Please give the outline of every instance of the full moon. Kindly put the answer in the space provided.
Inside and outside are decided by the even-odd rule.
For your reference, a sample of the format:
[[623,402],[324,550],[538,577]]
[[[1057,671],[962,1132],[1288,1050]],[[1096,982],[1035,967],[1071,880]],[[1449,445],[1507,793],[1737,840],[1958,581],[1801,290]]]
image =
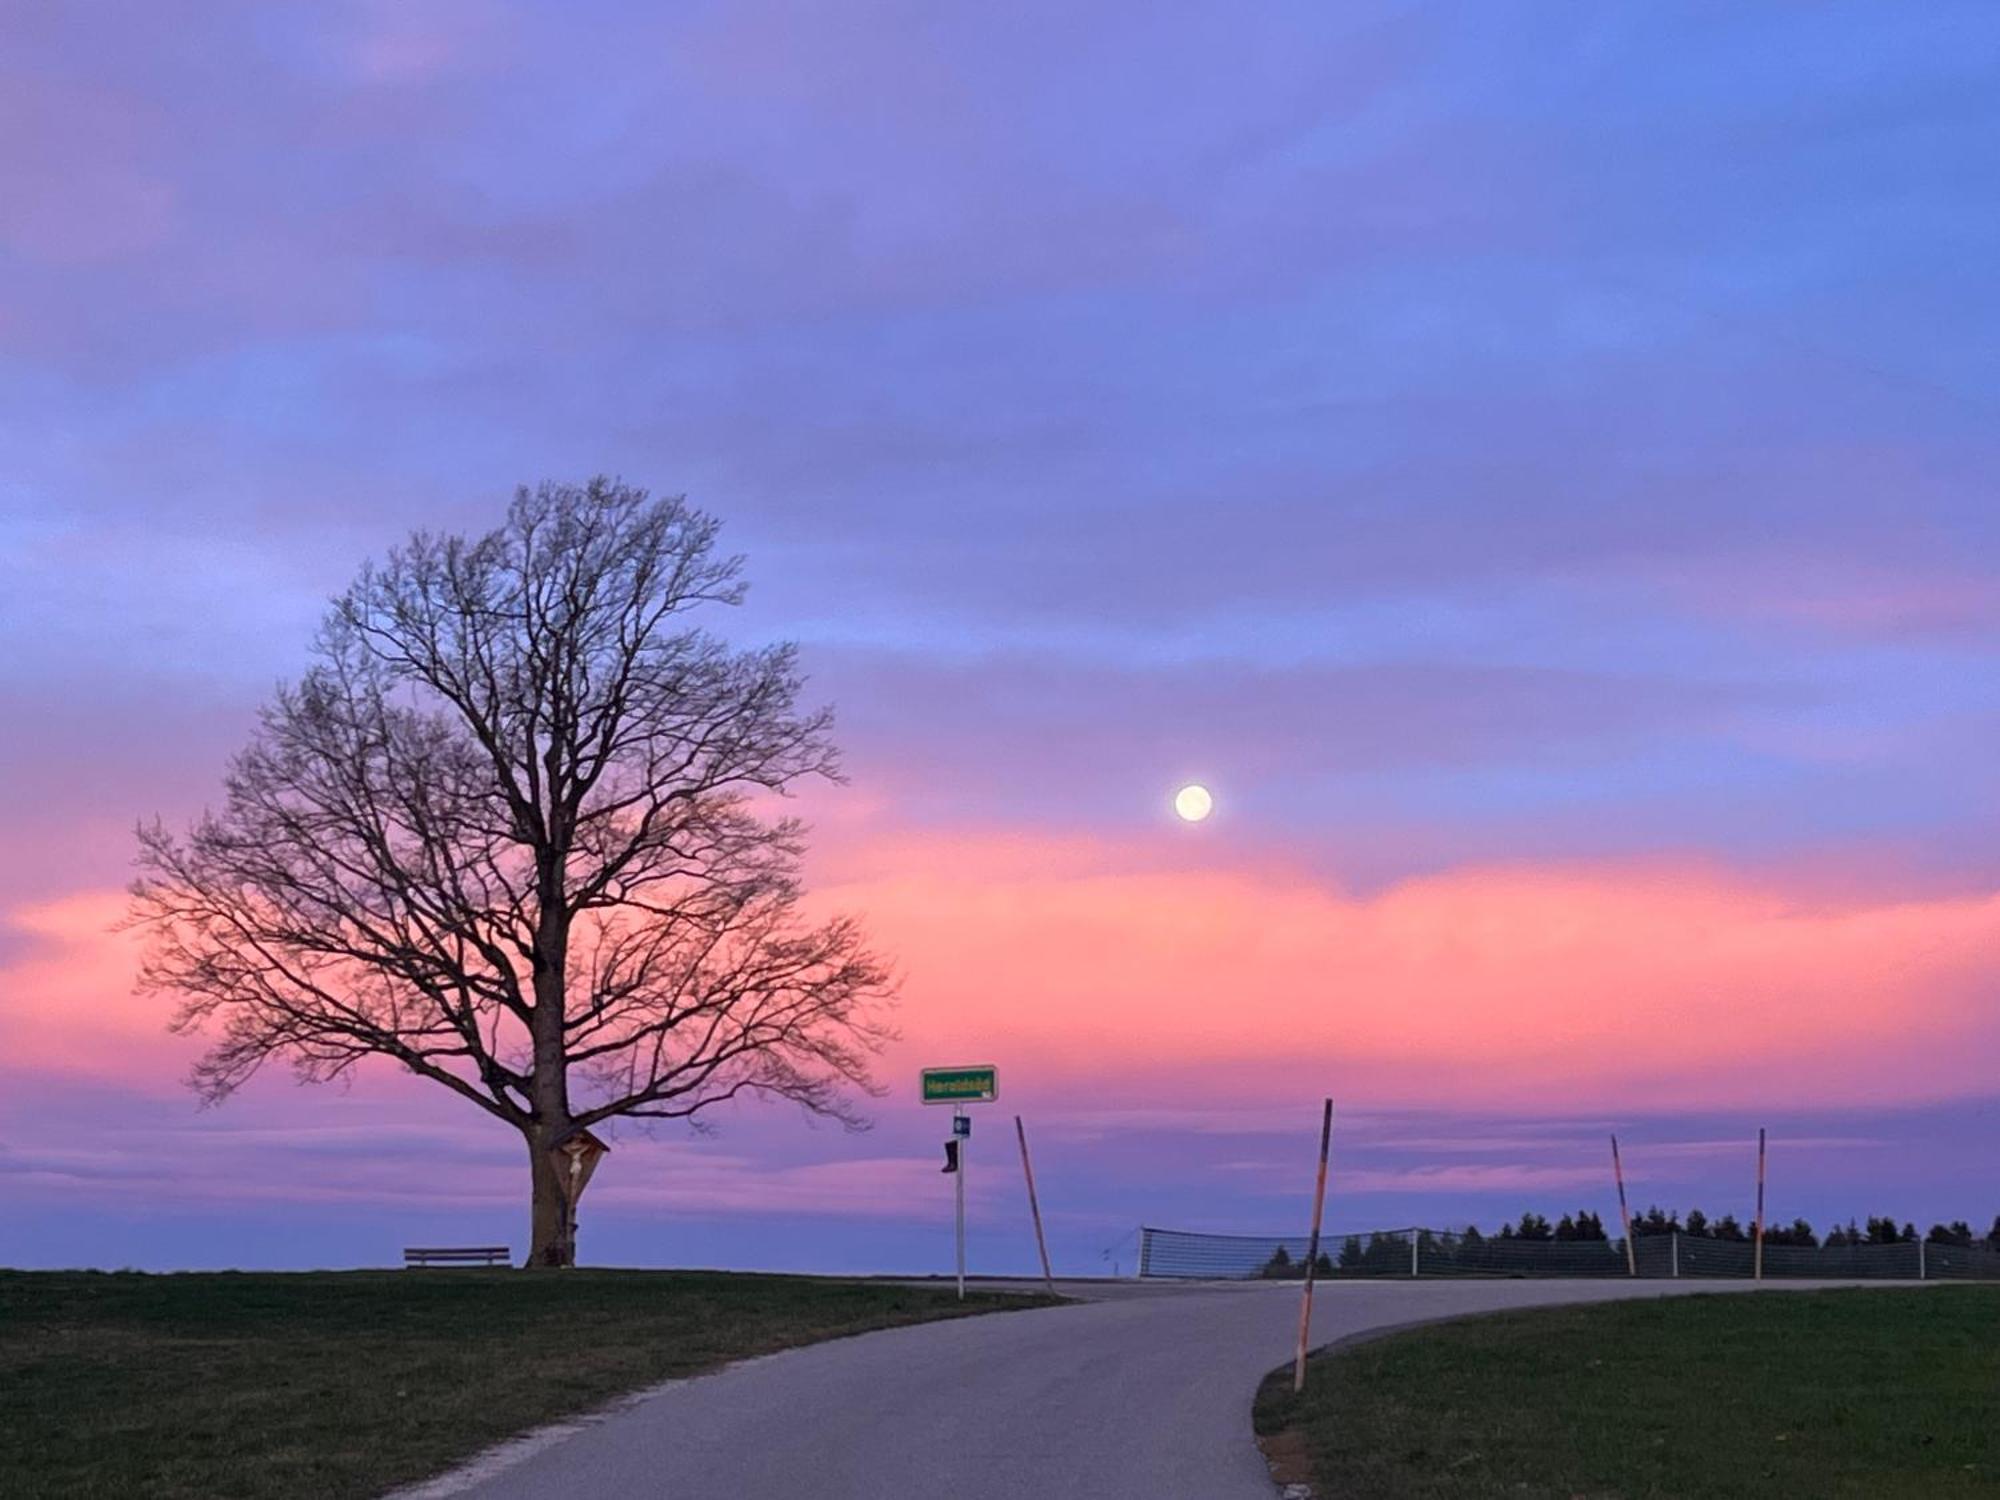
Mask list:
[[1199,784],[1191,784],[1181,788],[1175,795],[1173,801],[1174,810],[1181,819],[1188,822],[1199,822],[1209,816],[1213,807],[1213,799],[1208,789]]

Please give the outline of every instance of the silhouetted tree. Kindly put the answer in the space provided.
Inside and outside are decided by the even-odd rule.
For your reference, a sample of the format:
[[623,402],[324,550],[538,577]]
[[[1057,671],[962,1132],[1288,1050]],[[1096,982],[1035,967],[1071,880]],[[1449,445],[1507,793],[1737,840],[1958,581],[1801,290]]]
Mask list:
[[1705,1238],[1709,1236],[1709,1227],[1707,1217],[1703,1211],[1698,1208],[1691,1208],[1686,1216],[1685,1233],[1691,1238]]
[[151,931],[142,983],[183,997],[177,1028],[216,1024],[218,1036],[191,1079],[205,1101],[225,1098],[270,1060],[286,1059],[303,1080],[330,1080],[377,1056],[430,1080],[522,1135],[533,1181],[530,1265],[571,1265],[577,1176],[568,1148],[591,1127],[621,1118],[686,1119],[738,1095],[772,1096],[858,1126],[847,1090],[868,1088],[868,1059],[886,1034],[876,1017],[889,975],[850,920],[810,923],[799,915],[801,825],[765,815],[765,801],[803,779],[836,774],[827,712],[797,706],[802,684],[791,646],[738,652],[687,620],[692,611],[741,599],[740,560],[715,553],[716,522],[682,503],[604,480],[519,491],[501,527],[479,538],[417,534],[334,602],[303,680],[278,691],[228,775],[224,805],[178,837],[156,822],[141,830],[134,917]]
[[1369,1237],[1364,1255],[1364,1263],[1367,1269],[1379,1273],[1385,1273],[1405,1270],[1408,1264],[1408,1249],[1396,1236],[1373,1232]]
[[1651,1205],[1645,1214],[1633,1218],[1632,1229],[1635,1238],[1668,1234],[1678,1231],[1680,1227],[1678,1214],[1666,1212],[1656,1205]]
[[1521,1217],[1515,1231],[1517,1238],[1530,1241],[1543,1242],[1552,1240],[1555,1236],[1550,1224],[1544,1216],[1526,1211]]
[[1971,1248],[1974,1236],[1969,1224],[1961,1220],[1949,1224],[1933,1224],[1926,1237],[1929,1243],[1965,1248]]
[[1362,1267],[1364,1260],[1362,1244],[1358,1236],[1350,1235],[1343,1240],[1338,1260],[1339,1268],[1346,1270],[1356,1270]]
[[1262,1268],[1260,1274],[1265,1279],[1282,1279],[1303,1275],[1303,1271],[1295,1266],[1284,1244],[1279,1244]]
[[1818,1240],[1809,1222],[1802,1219],[1796,1219],[1789,1225],[1766,1225],[1765,1240],[1767,1245],[1812,1248],[1817,1246]]
[[1712,1237],[1719,1241],[1742,1243],[1748,1240],[1749,1236],[1732,1214],[1725,1214],[1714,1222],[1711,1228]]
[[1993,1224],[1986,1237],[1988,1247],[2000,1252],[2000,1215],[1996,1215]]

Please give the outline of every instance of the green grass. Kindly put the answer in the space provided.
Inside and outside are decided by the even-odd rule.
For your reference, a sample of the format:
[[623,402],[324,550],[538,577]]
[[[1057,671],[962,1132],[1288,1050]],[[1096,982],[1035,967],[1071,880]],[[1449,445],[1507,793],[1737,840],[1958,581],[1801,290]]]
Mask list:
[[1304,1396],[1292,1396],[1289,1366],[1266,1380],[1257,1398],[1256,1424],[1269,1449],[1304,1457],[1317,1493],[1329,1497],[1671,1497],[1682,1500],[1751,1495],[1990,1497],[2000,1493],[2000,1286],[1688,1297],[1519,1312],[1440,1325],[1328,1352],[1311,1360]]
[[237,1500],[362,1497],[427,1475],[521,1429],[585,1410],[619,1393],[749,1356],[830,1337],[1046,1300],[980,1293],[959,1304],[947,1290],[721,1273],[442,1270],[308,1274],[0,1273],[0,1493],[6,1500],[167,1497]]

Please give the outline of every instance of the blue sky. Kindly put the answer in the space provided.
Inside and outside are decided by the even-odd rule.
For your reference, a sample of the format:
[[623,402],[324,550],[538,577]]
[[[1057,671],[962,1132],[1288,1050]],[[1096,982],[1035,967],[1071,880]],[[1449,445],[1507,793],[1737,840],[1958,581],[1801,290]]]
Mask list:
[[[1772,1110],[1798,1140],[1893,1140],[1882,1154],[1823,1148],[1853,1172],[1852,1211],[1952,1217],[2000,1210],[2000,1165],[1954,1144],[1951,1179],[1917,1189],[1908,1162],[1991,1109],[2000,973],[2000,506],[1993,500],[2000,396],[2000,20],[1987,5],[1058,7],[171,3],[17,8],[0,17],[0,758],[15,804],[0,865],[0,1069],[27,1098],[89,1097],[93,1152],[147,1155],[186,1055],[123,990],[130,955],[105,933],[140,815],[192,815],[275,682],[300,670],[323,600],[410,527],[484,527],[517,482],[611,471],[718,511],[756,586],[734,633],[799,638],[817,689],[839,704],[851,786],[814,804],[821,876],[910,957],[893,1072],[1006,1043],[1051,1130],[1081,1129],[1076,1037],[996,996],[1149,942],[1147,903],[1234,913],[1161,995],[1152,1088],[1211,1110],[1313,1109],[1325,1089],[1376,1109],[1549,1119],[1527,1094],[1559,1092],[1586,1142],[1620,1119],[1690,1141]],[[1408,908],[1428,956],[1397,993],[1341,998],[1299,1036],[1279,995],[1248,994],[1223,1068],[1195,1015],[1242,947],[1310,950],[1316,900],[1363,925],[1304,972],[1335,972]],[[1346,1005],[1453,1015],[1463,1035],[1556,960],[1615,994],[1689,949],[1689,1012],[1650,1000],[1612,1035],[1555,1002],[1480,1044],[1535,1090],[1436,1083],[1447,1042],[1416,1029],[1358,1044]],[[767,1240],[751,1186],[809,1165],[928,1158],[932,1125],[898,1099],[866,1148],[754,1117],[724,1133],[700,1245],[753,1262]],[[1208,1162],[1192,1181],[1119,1198],[1085,1152],[1069,1168],[1104,1210],[1075,1243],[1149,1215],[1272,1221],[1193,1119],[1154,1122],[1150,1160]],[[44,1214],[112,1227],[161,1211],[127,1184],[50,1164],[69,1131],[24,1101],[0,1106],[0,1137]],[[1016,859],[1119,893],[1044,956],[979,988],[949,955],[1001,951]],[[1423,1178],[1352,1207],[1389,1222],[1573,1206],[1541,1173],[1567,1158],[1523,1136],[1508,1180]],[[250,1145],[229,1231],[174,1240],[195,1261],[247,1234],[288,1245],[283,1161]],[[858,1186],[838,1224],[844,1262],[906,1264],[906,1228]],[[1200,846],[1161,843],[1164,794],[1198,774],[1224,809]],[[630,1179],[666,1185],[606,1217],[693,1214],[667,1168],[707,1143],[654,1142]],[[1441,960],[1464,922],[1513,924],[1477,1000]],[[1661,1046],[1735,1006],[1784,1014],[1725,1058]],[[199,1125],[278,1115],[311,1133],[351,1106],[277,1087]],[[73,1259],[139,1259],[131,1231],[67,1230]],[[379,1183],[355,1200],[371,1246],[406,1214]],[[914,866],[958,894],[935,912],[881,872]],[[1694,1154],[1684,1192],[1710,1202],[1735,1179]],[[373,1110],[428,1121],[431,1105],[388,1083]],[[1672,921],[1630,915],[1648,881],[1673,887]],[[1575,881],[1573,905],[1533,903],[1529,933],[1515,896]],[[1815,966],[1827,944],[1852,943],[1851,984]],[[1818,1106],[1836,1098],[1871,1115],[1835,1129]]]

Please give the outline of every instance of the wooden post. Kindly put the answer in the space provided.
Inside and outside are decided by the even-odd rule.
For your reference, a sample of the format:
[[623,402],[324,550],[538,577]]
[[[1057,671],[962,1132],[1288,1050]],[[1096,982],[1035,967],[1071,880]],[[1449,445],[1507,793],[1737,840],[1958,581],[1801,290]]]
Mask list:
[[1610,1136],[1616,1184],[1624,1235],[1629,1276],[1637,1278],[1636,1256],[1618,1146],[1615,1134]]
[[1055,1295],[1051,1267],[1045,1241],[1042,1222],[1022,1118],[1016,1114],[1017,1135],[1028,1195],[1047,1292],[1051,1297]]
[[1294,1375],[1294,1392],[1302,1391],[1304,1385],[1316,1264],[1318,1256],[1326,1183],[1333,1101],[1329,1097],[1324,1103],[1321,1140],[1310,1238],[1302,1297]]
[[1763,1262],[1766,1163],[1766,1130],[1760,1127],[1758,1141],[1758,1154],[1753,1279],[1761,1280]]

